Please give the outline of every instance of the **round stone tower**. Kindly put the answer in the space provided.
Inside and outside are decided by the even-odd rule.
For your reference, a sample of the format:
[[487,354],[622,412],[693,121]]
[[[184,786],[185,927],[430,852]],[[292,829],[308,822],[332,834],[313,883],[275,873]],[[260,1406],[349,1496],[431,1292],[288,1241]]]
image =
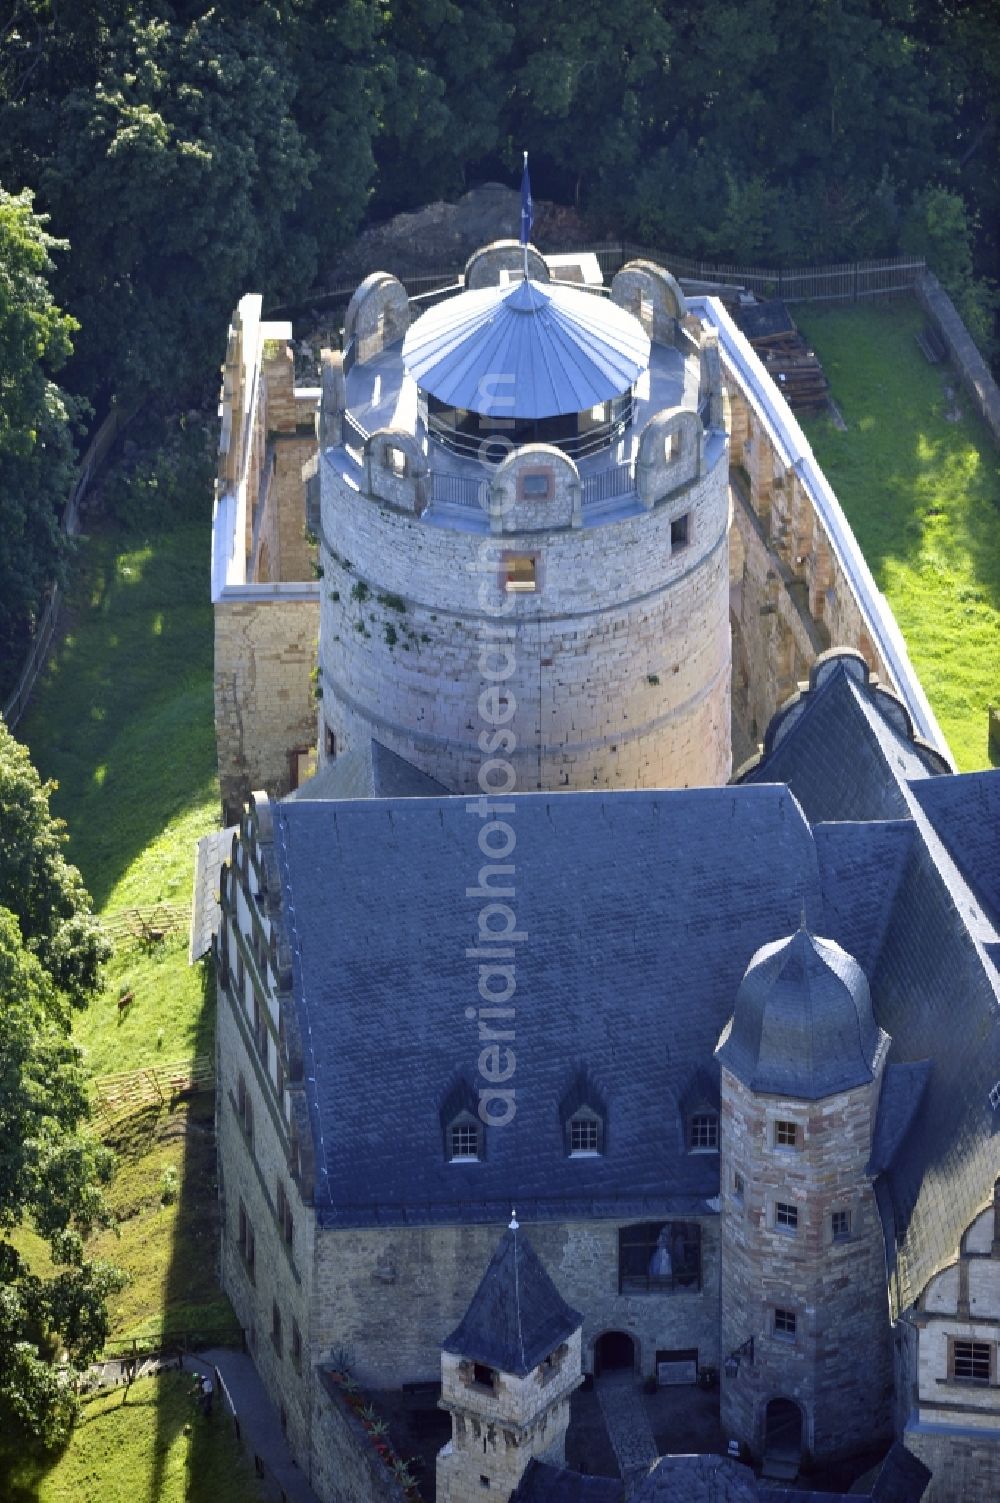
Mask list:
[[715,337],[688,314],[676,282],[659,268],[636,262],[616,275],[608,297],[550,281],[534,249],[527,280],[489,247],[475,256],[473,286],[423,310],[390,275],[375,274],[360,286],[347,312],[344,353],[325,356],[317,526],[323,577],[319,664],[321,761],[374,738],[457,792],[474,791],[485,762],[500,757],[513,771],[485,773],[490,785],[524,790],[722,784],[731,773],[727,454],[720,365]]
[[891,1361],[883,1237],[868,1167],[889,1037],[875,1023],[867,978],[855,960],[831,940],[816,938],[803,927],[793,936],[759,949],[748,968],[716,1052],[721,1064],[721,1248],[722,1421],[728,1432],[768,1459],[773,1475],[794,1475],[801,1457],[850,1454],[890,1429]]

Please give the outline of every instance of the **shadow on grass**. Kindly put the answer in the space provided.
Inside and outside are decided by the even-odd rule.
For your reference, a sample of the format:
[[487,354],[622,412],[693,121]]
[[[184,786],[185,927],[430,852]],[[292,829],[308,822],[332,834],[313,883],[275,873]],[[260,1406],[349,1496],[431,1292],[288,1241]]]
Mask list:
[[[211,1346],[239,1345],[243,1337],[231,1305],[215,1279],[219,1253],[220,1213],[215,1132],[215,1097],[210,1091],[193,1097],[186,1109],[183,1166],[179,1179],[179,1201],[172,1242],[166,1251],[167,1263],[163,1285],[164,1339],[187,1353],[195,1354]],[[228,1430],[229,1422],[217,1397],[210,1420],[196,1410],[195,1439],[189,1454],[188,1483],[191,1497],[197,1496],[201,1483],[198,1451],[212,1430]],[[178,1420],[175,1412],[165,1408],[160,1418],[156,1449],[157,1460],[169,1453]],[[202,1014],[214,1016],[216,1002],[214,969],[209,962],[201,963]],[[154,1474],[154,1483],[163,1483],[159,1467]]]
[[[146,878],[150,891],[129,900],[157,902],[179,881],[166,859],[157,874],[156,841],[170,824],[193,809],[217,801],[213,713],[213,629],[208,580],[209,532],[206,524],[187,524],[154,535],[94,535],[83,546],[67,610],[67,634],[46,672],[20,730],[43,776],[56,778],[60,786],[52,802],[57,813],[70,818],[70,858],[79,865],[98,908],[104,907],[116,884],[143,852],[154,852]],[[186,897],[190,879],[188,865],[181,884]],[[157,875],[168,890],[157,891]]]
[[985,603],[1000,610],[1000,457],[991,435],[951,369],[926,363],[915,341],[925,315],[912,300],[887,306],[837,310],[795,309],[797,319],[822,360],[833,393],[849,428],[841,433],[826,419],[806,423],[816,453],[841,501],[872,571],[881,584],[888,560],[926,571],[948,566],[970,574],[969,584]]

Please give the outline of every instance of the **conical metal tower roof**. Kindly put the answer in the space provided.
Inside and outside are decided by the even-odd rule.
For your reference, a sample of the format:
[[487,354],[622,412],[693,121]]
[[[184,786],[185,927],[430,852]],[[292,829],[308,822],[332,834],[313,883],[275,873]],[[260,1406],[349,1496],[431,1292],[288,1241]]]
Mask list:
[[408,373],[419,387],[447,404],[495,418],[535,419],[581,412],[627,392],[649,364],[650,342],[638,320],[608,299],[577,289],[525,280],[517,284],[462,292],[429,310],[410,327],[403,344],[403,361]]

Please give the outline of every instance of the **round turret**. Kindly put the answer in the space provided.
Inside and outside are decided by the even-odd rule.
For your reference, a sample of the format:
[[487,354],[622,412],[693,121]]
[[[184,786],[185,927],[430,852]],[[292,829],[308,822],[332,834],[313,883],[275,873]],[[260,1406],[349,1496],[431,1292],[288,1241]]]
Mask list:
[[728,470],[720,369],[711,331],[698,331],[666,275],[639,265],[616,276],[610,297],[518,275],[440,299],[426,311],[386,274],[369,277],[350,307],[344,352],[325,356],[317,528],[323,580],[319,652],[320,756],[323,761],[374,739],[457,793],[478,790],[484,767],[495,790],[722,785],[731,772],[728,577]]

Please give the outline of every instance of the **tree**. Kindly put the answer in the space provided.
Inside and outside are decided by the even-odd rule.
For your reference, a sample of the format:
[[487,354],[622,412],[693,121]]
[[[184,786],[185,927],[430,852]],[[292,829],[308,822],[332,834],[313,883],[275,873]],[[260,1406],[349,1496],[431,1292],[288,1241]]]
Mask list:
[[101,966],[110,953],[109,943],[92,911],[92,904],[78,869],[66,861],[64,850],[67,839],[64,822],[51,815],[49,801],[54,784],[42,783],[26,751],[0,720],[0,905],[16,917],[23,944],[39,960],[54,987],[52,1006],[63,999],[72,1008],[84,1008],[102,986]]
[[[24,944],[16,915],[0,906],[0,1407],[49,1447],[65,1440],[76,1409],[72,1370],[84,1367],[101,1349],[109,1332],[105,1298],[123,1282],[114,1269],[85,1261],[82,1240],[104,1218],[100,1188],[111,1176],[111,1154],[79,1131],[89,1109],[80,1053],[68,1035],[65,1008],[49,973]],[[47,1240],[54,1262],[63,1266],[52,1279],[38,1277],[4,1234],[26,1225]],[[64,1350],[67,1363],[53,1361]]]
[[[95,1226],[106,1222],[101,1191],[111,1173],[112,1155],[82,1130],[90,1111],[82,1058],[69,1033],[72,1010],[84,1006],[102,984],[100,967],[109,952],[78,871],[64,860],[65,828],[49,813],[50,784],[42,784],[26,753],[0,722],[0,1409],[50,1446],[64,1440],[76,1408],[72,1369],[84,1366],[101,1348],[108,1335],[107,1295],[122,1284],[120,1274],[107,1266],[86,1261],[83,1241]],[[25,1225],[47,1241],[57,1274],[42,1279],[9,1239],[9,1233]]]
[[50,377],[70,356],[74,321],[57,307],[48,284],[53,268],[51,252],[66,247],[47,233],[44,218],[34,212],[31,193],[10,194],[0,186],[0,662],[16,664],[30,635],[31,622],[45,587],[62,573],[66,546],[59,519],[71,485],[74,459],[71,426],[77,407]]

